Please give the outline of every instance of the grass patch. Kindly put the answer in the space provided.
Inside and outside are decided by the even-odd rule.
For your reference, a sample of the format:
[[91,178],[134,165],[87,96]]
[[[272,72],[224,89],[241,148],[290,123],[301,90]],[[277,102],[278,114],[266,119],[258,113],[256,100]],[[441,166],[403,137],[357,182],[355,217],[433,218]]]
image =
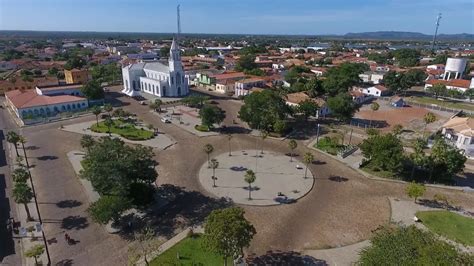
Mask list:
[[[188,237],[181,241],[159,256],[152,261],[150,265],[154,266],[189,265],[223,265],[224,263],[222,256],[213,253],[206,250],[203,245],[203,240],[201,236],[196,233],[194,236]],[[229,257],[228,261],[228,265],[232,265],[232,261]],[[178,253],[180,258],[178,260]]]
[[197,125],[196,124],[195,129],[202,132],[209,132],[210,130],[208,126],[204,125]]
[[[131,124],[120,120],[113,120],[115,124],[111,128],[111,133],[117,134],[127,139],[136,141],[143,140],[147,140],[153,138],[154,134],[153,132],[140,128],[138,128]],[[110,133],[108,128],[103,121],[98,124],[94,123],[91,127],[92,132],[106,133]]]
[[338,140],[337,138],[325,137],[321,139],[320,139],[318,143],[313,146],[318,149],[319,149],[328,153],[332,155],[337,155],[338,151],[345,147],[344,146],[340,144],[338,144]]
[[362,167],[359,168],[362,170],[372,175],[384,178],[393,179],[397,179],[402,180],[403,178],[403,177],[397,174],[390,171],[380,170],[374,170],[370,165],[366,165]]
[[419,103],[431,105],[431,104],[435,104],[442,107],[457,109],[462,109],[472,111],[474,111],[474,104],[465,103],[463,102],[459,102],[448,100],[446,100],[442,101],[435,98],[429,97],[411,97],[409,100]]
[[447,211],[422,211],[416,213],[416,216],[421,219],[422,223],[434,232],[447,238],[460,243],[471,246],[474,246],[474,219],[462,216],[458,214]]

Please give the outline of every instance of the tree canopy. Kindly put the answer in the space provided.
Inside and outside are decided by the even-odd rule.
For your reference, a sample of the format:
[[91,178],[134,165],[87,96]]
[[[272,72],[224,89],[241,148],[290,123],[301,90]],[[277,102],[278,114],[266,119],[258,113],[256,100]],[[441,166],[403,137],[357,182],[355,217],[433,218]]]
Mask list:
[[474,263],[474,257],[472,254],[464,253],[456,249],[456,247],[444,241],[439,239],[431,232],[419,229],[413,225],[408,227],[388,226],[378,230],[371,240],[371,246],[363,249],[360,253],[358,264],[363,265],[470,265]]
[[256,231],[252,224],[245,219],[243,209],[236,207],[222,209],[213,211],[206,219],[204,230],[205,230],[203,238],[206,248],[223,256],[226,262],[228,257],[235,257],[238,255],[242,254],[243,248],[248,247],[253,237],[256,233]]
[[333,97],[329,97],[327,101],[327,104],[333,116],[343,121],[347,121],[351,119],[358,108],[357,107],[352,99],[352,97],[346,92],[342,92],[337,95]]
[[365,159],[369,162],[371,167],[375,169],[383,170],[387,170],[393,172],[397,172],[401,170],[403,166],[402,164],[404,157],[403,150],[403,146],[399,138],[397,138],[394,134],[389,133],[384,135],[377,134],[369,136],[369,138],[365,139],[360,146],[360,148]]
[[420,51],[413,49],[406,48],[402,49],[394,50],[393,54],[400,67],[411,67],[416,66],[419,60],[420,55]]
[[434,143],[432,148],[431,153],[428,158],[428,162],[430,169],[430,176],[433,181],[443,182],[447,182],[449,183],[453,181],[454,176],[463,170],[467,158],[456,148],[447,144],[445,140],[441,138],[437,138]]
[[92,80],[88,82],[81,88],[81,92],[90,100],[94,100],[103,99],[104,97],[104,91],[101,86],[99,82],[96,80]]
[[327,93],[333,96],[338,94],[342,92],[347,92],[351,87],[361,83],[361,79],[358,75],[370,69],[367,64],[353,63],[343,63],[337,67],[329,68],[325,76],[326,78],[323,82],[323,87]]
[[248,123],[251,128],[263,130],[270,132],[277,131],[277,124],[286,119],[287,115],[290,111],[284,100],[276,93],[271,90],[265,90],[261,92],[255,92],[245,97],[244,103],[239,112],[239,117],[244,121]]
[[201,118],[202,124],[210,128],[211,128],[215,125],[213,124],[218,124],[222,123],[225,118],[225,112],[217,106],[207,104],[209,105],[204,105],[204,107],[200,109],[199,114]]

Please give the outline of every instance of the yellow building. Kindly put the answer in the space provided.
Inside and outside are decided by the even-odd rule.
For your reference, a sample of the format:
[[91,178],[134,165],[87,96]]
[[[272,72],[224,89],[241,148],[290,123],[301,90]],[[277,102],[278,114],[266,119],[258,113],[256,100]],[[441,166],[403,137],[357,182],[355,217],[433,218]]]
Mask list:
[[83,70],[74,69],[70,70],[64,70],[65,79],[67,84],[84,84],[88,82],[89,78],[89,74],[88,70]]

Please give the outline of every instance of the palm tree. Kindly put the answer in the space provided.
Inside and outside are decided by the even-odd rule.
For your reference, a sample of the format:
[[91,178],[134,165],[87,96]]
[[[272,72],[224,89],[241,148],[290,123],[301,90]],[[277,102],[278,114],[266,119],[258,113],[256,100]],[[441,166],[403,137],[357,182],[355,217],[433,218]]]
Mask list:
[[114,124],[114,122],[110,116],[109,116],[105,119],[104,124],[107,126],[108,130],[109,136],[111,136],[111,129]]
[[94,138],[90,135],[83,135],[80,142],[82,148],[87,149],[88,153],[90,151],[91,147],[93,147],[95,143],[95,142]]
[[14,182],[21,183],[26,183],[29,177],[29,173],[25,167],[17,167],[12,173],[12,178]]
[[109,117],[111,112],[112,112],[113,108],[111,104],[105,104],[104,106],[104,110],[108,113]]
[[294,148],[295,150],[297,147],[297,142],[293,139],[289,141],[288,145],[291,151],[290,154],[290,162],[292,162]]
[[19,156],[18,148],[17,145],[20,139],[18,134],[17,133],[13,131],[9,131],[7,134],[7,141],[10,143],[14,144],[15,149],[17,157],[18,156]]
[[14,184],[13,193],[13,197],[15,202],[19,204],[24,204],[25,210],[27,214],[27,220],[30,221],[32,220],[29,209],[27,204],[30,203],[33,198],[33,193],[31,189],[26,183],[18,182]]
[[[379,110],[380,106],[377,102],[373,102],[370,107],[374,113],[375,112],[378,110]],[[370,121],[370,127],[372,123],[372,118]]]
[[45,246],[40,244],[34,246],[30,249],[25,252],[25,256],[30,258],[33,257],[35,261],[35,265],[39,265],[37,260],[40,255],[44,253],[45,247]]
[[229,156],[232,156],[231,149],[231,141],[233,137],[231,134],[228,134],[227,136],[229,148]]
[[426,133],[426,129],[428,124],[435,122],[437,119],[435,115],[433,113],[429,112],[424,115],[423,119],[425,123],[424,130],[424,134]]
[[19,142],[21,143],[23,151],[26,164],[26,165],[29,170],[29,165],[28,158],[26,153],[25,144],[27,141],[25,137],[21,135],[19,135]]
[[262,141],[261,148],[261,154],[264,154],[263,148],[264,146],[264,142],[267,137],[268,137],[268,133],[266,131],[262,131],[261,134]]
[[216,160],[218,159],[213,158],[213,160],[212,158],[210,162],[210,166],[213,170],[213,176],[212,174],[213,183],[213,187],[216,187],[215,181],[216,179],[215,173],[215,169],[218,168],[219,164],[220,163]]
[[424,151],[424,149],[427,143],[426,142],[423,138],[420,138],[415,141],[414,146],[414,152],[410,155],[412,162],[411,180],[412,179],[413,179],[415,172],[417,166],[423,166],[426,162],[426,155]]
[[96,106],[93,107],[92,112],[96,117],[96,122],[98,128],[99,125],[99,116],[101,113],[102,112],[100,107],[96,105]]
[[214,147],[210,144],[207,144],[204,146],[204,150],[207,155],[208,164],[208,168],[210,168],[210,154],[214,151]]
[[255,182],[256,178],[256,174],[251,170],[247,170],[245,174],[245,178],[244,179],[247,184],[248,182],[248,187],[249,195],[248,199],[251,200],[251,184]]
[[314,161],[314,157],[312,153],[308,152],[304,154],[303,160],[306,165],[304,178],[305,178],[306,180],[307,176],[308,165]]

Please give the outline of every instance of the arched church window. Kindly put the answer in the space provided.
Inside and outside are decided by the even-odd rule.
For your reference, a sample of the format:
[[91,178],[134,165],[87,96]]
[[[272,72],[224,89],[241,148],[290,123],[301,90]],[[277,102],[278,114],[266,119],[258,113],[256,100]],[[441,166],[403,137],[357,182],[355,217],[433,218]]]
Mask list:
[[174,84],[174,77],[171,77],[171,84]]

